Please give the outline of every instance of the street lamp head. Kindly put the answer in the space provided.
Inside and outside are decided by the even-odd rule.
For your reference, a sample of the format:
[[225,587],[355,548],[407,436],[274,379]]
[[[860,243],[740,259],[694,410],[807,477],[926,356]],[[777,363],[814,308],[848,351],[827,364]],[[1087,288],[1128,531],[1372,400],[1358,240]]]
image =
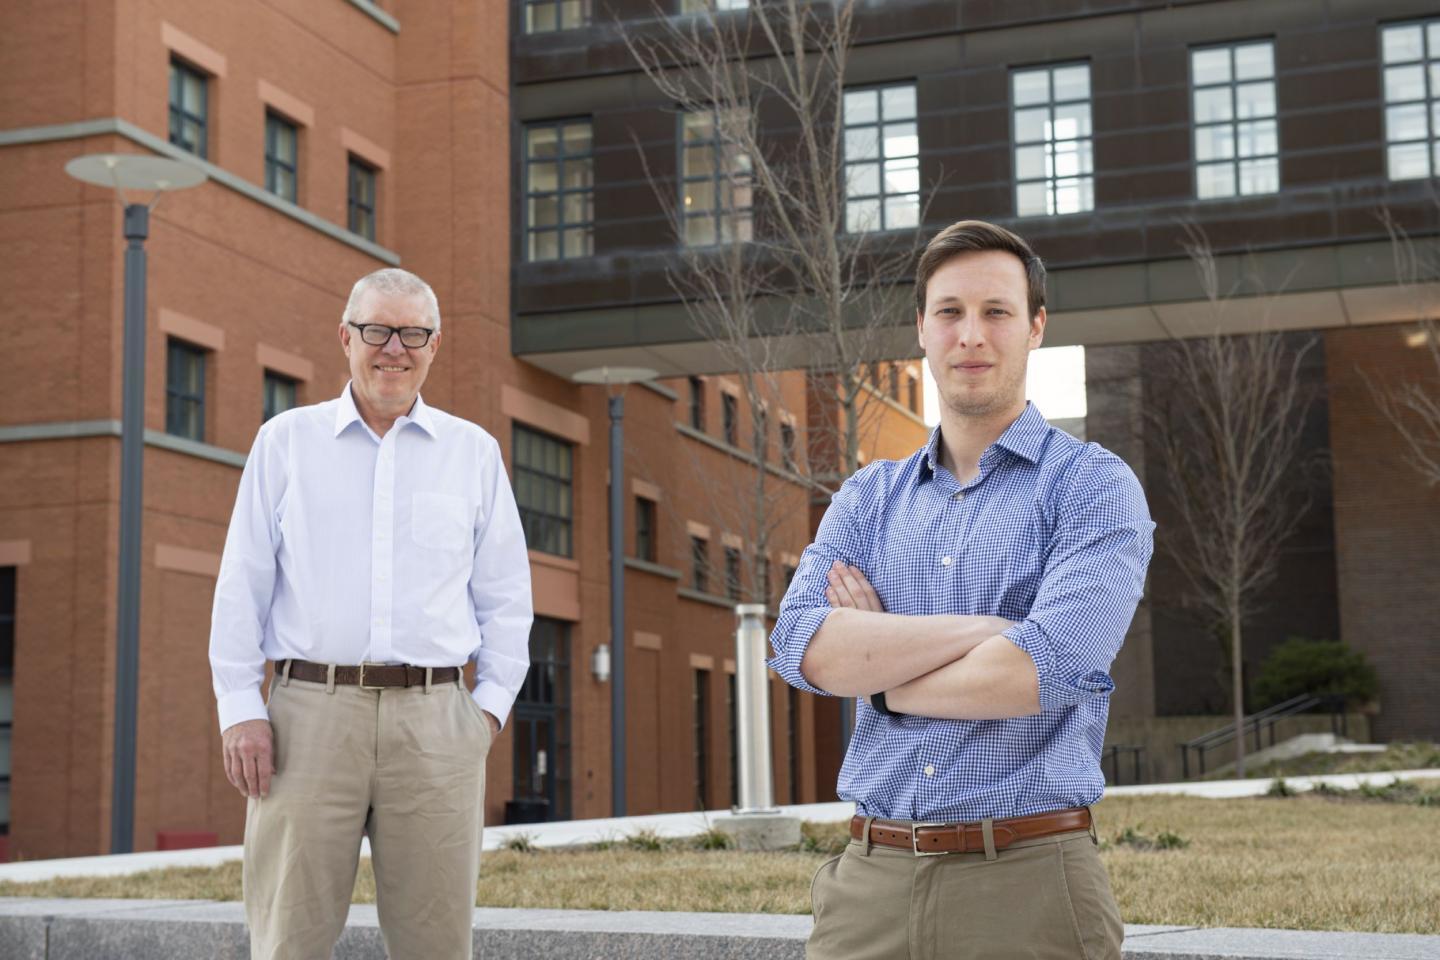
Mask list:
[[138,154],[88,154],[71,159],[65,166],[67,174],[84,182],[121,191],[136,190],[158,193],[189,188],[199,185],[207,179],[206,173],[196,165],[158,156]]
[[657,371],[648,368],[636,367],[615,367],[603,366],[583,370],[573,374],[571,378],[574,382],[586,384],[620,385],[654,379],[657,375]]

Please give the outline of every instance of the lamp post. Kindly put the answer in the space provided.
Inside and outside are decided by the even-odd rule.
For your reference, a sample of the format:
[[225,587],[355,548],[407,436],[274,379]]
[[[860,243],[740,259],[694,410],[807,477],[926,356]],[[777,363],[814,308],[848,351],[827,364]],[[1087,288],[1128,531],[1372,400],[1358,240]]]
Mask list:
[[[141,564],[145,362],[146,258],[144,244],[149,232],[149,212],[163,192],[198,186],[207,176],[199,167],[176,160],[146,155],[94,154],[74,158],[65,165],[66,173],[80,181],[114,189],[124,209],[123,232],[127,242],[124,264],[124,322],[122,368],[122,439],[116,641],[115,717],[111,821],[111,852],[124,854],[133,850],[136,737],[138,702],[139,626]],[[125,196],[126,189],[151,193],[149,203],[131,203]]]
[[624,641],[624,515],[623,450],[624,385],[649,380],[657,375],[655,370],[635,367],[600,367],[580,371],[571,378],[577,383],[621,387],[608,395],[610,474],[610,527],[609,532],[610,562],[611,652],[610,656],[612,745],[612,817],[624,816],[626,811],[626,645]]

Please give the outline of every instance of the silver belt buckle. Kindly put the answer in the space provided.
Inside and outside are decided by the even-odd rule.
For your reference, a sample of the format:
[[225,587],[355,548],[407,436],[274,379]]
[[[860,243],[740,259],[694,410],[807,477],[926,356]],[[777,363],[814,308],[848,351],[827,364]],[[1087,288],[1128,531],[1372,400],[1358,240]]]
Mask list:
[[371,685],[366,683],[366,671],[368,667],[382,667],[386,665],[380,662],[366,661],[360,664],[359,687],[363,689],[378,690],[385,689],[380,685]]
[[942,850],[928,851],[921,851],[918,846],[918,830],[922,828],[950,826],[943,822],[912,822],[911,826],[912,850],[915,856],[924,857],[943,855],[950,852]]

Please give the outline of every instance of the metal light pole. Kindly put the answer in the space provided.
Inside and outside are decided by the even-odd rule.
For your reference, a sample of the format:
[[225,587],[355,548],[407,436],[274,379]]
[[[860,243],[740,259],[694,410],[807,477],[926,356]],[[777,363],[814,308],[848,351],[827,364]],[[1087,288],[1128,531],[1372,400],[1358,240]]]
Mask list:
[[612,774],[612,816],[618,817],[626,815],[626,645],[624,639],[624,515],[623,452],[624,384],[654,379],[656,371],[645,368],[617,367],[601,367],[584,370],[572,376],[576,382],[621,387],[608,395],[610,478],[609,542],[610,554]]
[[739,803],[736,814],[778,813],[774,798],[768,677],[765,656],[767,637],[764,620],[766,609],[765,604],[740,604],[735,607],[738,621],[736,636],[736,655],[739,758]]
[[[139,631],[141,565],[145,369],[146,257],[144,244],[149,232],[149,213],[162,192],[195,186],[207,179],[205,172],[190,164],[153,156],[101,154],[78,157],[66,163],[66,173],[85,182],[115,189],[124,208],[123,232],[127,242],[124,261],[124,312],[122,368],[122,433],[116,641],[115,719],[113,754],[111,852],[126,853],[133,851],[136,736],[138,705]],[[125,197],[125,189],[151,192],[150,203],[130,203]]]

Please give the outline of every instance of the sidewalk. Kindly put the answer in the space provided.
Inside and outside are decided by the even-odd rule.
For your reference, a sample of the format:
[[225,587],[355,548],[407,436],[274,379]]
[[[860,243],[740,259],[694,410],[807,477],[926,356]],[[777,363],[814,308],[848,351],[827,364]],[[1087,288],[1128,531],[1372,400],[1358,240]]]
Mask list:
[[[683,913],[477,909],[474,956],[490,960],[520,960],[539,956],[557,960],[653,960],[727,958],[735,960],[801,960],[811,923],[809,916]],[[137,960],[161,956],[175,960],[245,960],[249,955],[241,904],[202,901],[29,900],[0,898],[0,956],[12,960]],[[1440,936],[1354,934],[1242,929],[1207,929],[1131,925],[1126,928],[1125,960],[1434,960],[1440,956]],[[385,956],[373,905],[354,905],[334,960],[382,960]]]

